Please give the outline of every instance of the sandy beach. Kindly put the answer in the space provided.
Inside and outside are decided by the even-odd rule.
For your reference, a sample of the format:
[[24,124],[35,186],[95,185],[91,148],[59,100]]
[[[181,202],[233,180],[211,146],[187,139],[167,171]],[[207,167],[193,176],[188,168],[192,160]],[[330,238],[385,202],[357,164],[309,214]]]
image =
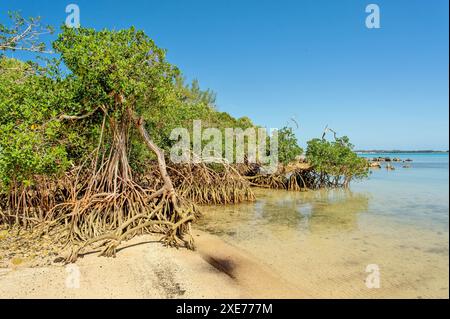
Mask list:
[[[26,262],[22,265],[0,268],[0,298],[238,298],[301,297],[299,290],[280,279],[268,268],[261,265],[249,255],[211,235],[196,230],[195,235],[197,247],[196,251],[181,249],[166,248],[158,242],[158,237],[154,235],[141,236],[122,244],[116,258],[98,257],[96,252],[91,252],[78,260],[76,265],[54,265],[42,267],[27,267]],[[79,270],[79,282],[69,280]]]

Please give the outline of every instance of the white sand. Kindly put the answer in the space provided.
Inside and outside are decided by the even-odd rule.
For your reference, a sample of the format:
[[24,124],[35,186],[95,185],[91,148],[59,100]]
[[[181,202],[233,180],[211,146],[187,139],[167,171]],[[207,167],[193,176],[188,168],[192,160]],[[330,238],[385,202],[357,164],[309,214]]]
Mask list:
[[[210,235],[198,232],[195,236],[197,241],[198,250],[194,252],[183,249],[165,248],[158,242],[155,236],[142,236],[123,244],[116,258],[97,257],[96,253],[89,254],[78,260],[76,266],[79,271],[79,288],[76,287],[77,280],[66,283],[68,276],[76,276],[73,265],[65,266],[58,265],[40,268],[26,268],[25,266],[5,269],[0,269],[0,298],[206,298],[283,297],[296,295],[296,290],[276,277],[270,270],[261,266],[248,255]],[[229,268],[220,270],[220,262],[215,264],[214,260],[225,261]]]

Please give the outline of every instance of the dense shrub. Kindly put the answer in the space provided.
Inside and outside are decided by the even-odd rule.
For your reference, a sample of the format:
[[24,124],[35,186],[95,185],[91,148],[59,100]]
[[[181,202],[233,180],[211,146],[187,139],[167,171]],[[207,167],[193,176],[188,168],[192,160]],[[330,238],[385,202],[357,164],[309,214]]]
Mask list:
[[363,158],[358,157],[356,153],[353,150],[353,146],[349,141],[348,137],[344,136],[344,137],[337,138],[333,141],[328,141],[324,139],[313,139],[308,142],[306,154],[308,161],[319,175],[320,184],[321,183],[333,186],[342,186],[347,187],[352,179],[360,179],[368,176],[369,170],[367,163]]

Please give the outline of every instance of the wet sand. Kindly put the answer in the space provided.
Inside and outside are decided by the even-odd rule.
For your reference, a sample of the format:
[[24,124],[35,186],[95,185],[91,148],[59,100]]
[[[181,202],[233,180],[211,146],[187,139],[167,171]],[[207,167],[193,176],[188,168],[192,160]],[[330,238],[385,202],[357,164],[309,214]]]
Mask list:
[[[218,207],[208,207],[198,227],[217,236],[245,252],[251,253],[260,263],[268,267],[284,280],[300,288],[303,296],[317,298],[449,298],[449,288],[448,232],[405,223],[396,223],[384,216],[370,213],[370,199],[363,195],[347,192],[314,192],[300,193],[270,190],[257,190],[257,201],[253,203]],[[374,272],[371,265],[377,265],[381,286],[367,286],[366,282]]]
[[301,298],[310,297],[299,287],[297,287],[287,280],[275,273],[275,271],[262,262],[257,259],[250,253],[242,250],[237,247],[225,242],[218,237],[197,230],[194,233],[196,239],[197,251],[202,258],[211,265],[227,274],[243,291],[246,296],[253,298]]

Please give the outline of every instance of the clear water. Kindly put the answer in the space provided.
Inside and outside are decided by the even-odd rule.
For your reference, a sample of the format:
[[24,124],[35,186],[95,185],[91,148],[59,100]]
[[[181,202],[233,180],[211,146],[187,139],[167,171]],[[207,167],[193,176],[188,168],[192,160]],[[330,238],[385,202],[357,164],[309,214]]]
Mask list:
[[[449,298],[449,161],[448,154],[382,154],[389,157],[412,158],[411,168],[403,168],[404,163],[392,163],[397,170],[374,169],[368,180],[354,182],[349,190],[339,190],[299,192],[290,192],[275,190],[255,189],[257,202],[228,206],[203,208],[205,215],[198,227],[221,237],[226,241],[244,250],[269,266],[282,277],[298,287],[305,297],[349,298],[419,298],[440,297]],[[380,287],[367,286],[367,280],[377,274],[369,270],[367,265],[375,265],[379,271]],[[373,158],[379,154],[364,155]]]
[[[386,170],[382,164],[382,169],[374,169],[368,181],[354,183],[352,187],[353,191],[366,194],[371,197],[370,206],[370,212],[389,217],[402,224],[414,224],[421,228],[427,228],[431,230],[448,231],[449,221],[449,154],[434,153],[430,154],[386,154],[390,158],[397,157],[403,160],[412,158],[411,168],[403,168],[404,163],[390,163],[396,168],[394,171]],[[375,157],[380,155],[369,154],[364,157]]]

